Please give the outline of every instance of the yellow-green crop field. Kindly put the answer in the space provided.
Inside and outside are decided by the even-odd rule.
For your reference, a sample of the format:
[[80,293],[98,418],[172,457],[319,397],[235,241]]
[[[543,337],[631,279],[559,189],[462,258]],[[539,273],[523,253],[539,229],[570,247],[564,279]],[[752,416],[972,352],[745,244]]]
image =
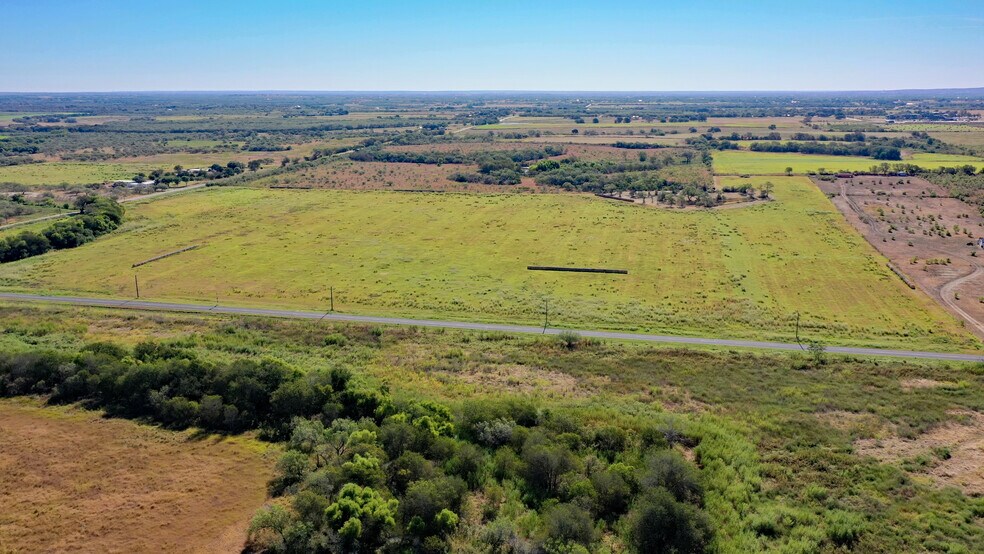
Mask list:
[[[977,342],[927,296],[908,289],[885,267],[885,261],[843,219],[823,193],[804,177],[772,177],[775,200],[739,210],[677,211],[601,200],[588,195],[440,194],[239,188],[214,189],[128,206],[127,223],[117,232],[84,246],[0,266],[0,288],[6,290],[132,297],[134,273],[139,275],[142,297],[160,300],[213,301],[234,305],[327,309],[332,286],[337,312],[526,323],[542,323],[544,301],[549,299],[550,325],[767,339],[792,339],[795,312],[801,312],[803,337],[838,343],[952,350],[972,348]],[[527,265],[583,266],[628,269],[629,275],[588,274],[527,271]],[[202,247],[132,269],[131,264],[193,244]],[[765,178],[741,179],[759,185]]]
[[[760,175],[783,174],[787,167],[792,167],[793,173],[802,174],[823,169],[827,171],[864,171],[884,162],[865,157],[819,155],[791,153],[757,152],[734,150],[728,150],[713,153],[713,165],[715,173],[730,175],[739,174]],[[900,162],[917,165],[929,169],[970,164],[979,167],[984,166],[984,159],[969,156],[929,153],[916,153]]]
[[28,164],[0,167],[0,182],[12,182],[27,185],[37,186],[41,185],[80,184],[100,183],[120,179],[128,179],[141,172],[148,172],[160,167],[154,164],[138,163],[100,163],[51,162],[47,163]]

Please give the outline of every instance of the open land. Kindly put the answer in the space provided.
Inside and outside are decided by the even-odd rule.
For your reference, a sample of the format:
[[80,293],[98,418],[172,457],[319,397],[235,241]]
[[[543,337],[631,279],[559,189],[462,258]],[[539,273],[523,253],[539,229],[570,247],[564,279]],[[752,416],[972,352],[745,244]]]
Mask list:
[[0,486],[0,550],[14,552],[144,552],[159,551],[210,552],[239,552],[246,539],[246,519],[264,502],[275,451],[266,445],[245,439],[221,438],[169,432],[118,419],[103,419],[99,413],[65,407],[45,407],[34,401],[0,400],[0,470],[5,474]]
[[[541,322],[543,301],[549,302],[552,322],[572,325],[590,323],[618,329],[723,335],[748,338],[792,338],[795,311],[809,333],[842,343],[956,349],[967,347],[969,334],[928,298],[906,288],[807,178],[775,178],[774,203],[713,213],[655,210],[578,195],[422,195],[410,193],[236,189],[214,190],[133,206],[124,230],[82,249],[62,251],[1,266],[0,277],[6,289],[128,297],[133,291],[133,263],[192,244],[203,244],[202,248],[138,268],[143,298],[198,301],[218,295],[225,303],[317,309],[327,305],[331,286],[337,310],[388,315],[438,316],[523,323]],[[530,264],[616,267],[630,269],[627,276],[533,274],[525,269]]]
[[[394,518],[381,537],[409,550],[489,551],[499,539],[532,551],[552,543],[558,522],[583,522],[588,535],[564,547],[629,553],[640,508],[654,491],[693,485],[664,504],[677,510],[681,530],[708,526],[700,552],[976,552],[984,550],[984,472],[980,457],[984,386],[980,365],[984,288],[981,174],[984,97],[943,95],[902,101],[889,95],[824,96],[591,94],[587,99],[535,95],[295,94],[150,94],[143,96],[0,95],[0,181],[18,222],[59,210],[88,194],[129,197],[122,223],[71,245],[0,264],[0,292],[124,299],[146,300],[222,307],[200,314],[0,301],[0,397],[0,428],[0,551],[223,551],[284,549],[293,536],[323,546],[354,524],[325,518],[343,499],[339,487],[357,484]],[[474,329],[388,325],[392,320],[273,319],[267,312],[229,312],[241,307],[343,314],[550,327],[549,335],[510,334],[516,327]],[[565,328],[801,344],[799,351],[749,350],[741,343],[672,345]],[[48,240],[51,221],[0,230],[4,253]],[[833,346],[894,348],[963,356],[958,360],[884,358]],[[857,153],[861,144],[872,157],[751,151],[756,141],[791,141],[784,148]],[[530,265],[621,269],[628,275],[528,271]],[[106,182],[158,170],[155,187],[113,187]],[[870,172],[880,155],[913,166],[840,179],[833,172]],[[554,459],[564,476],[544,479],[534,470]],[[82,405],[141,419],[141,423],[103,417]],[[363,518],[361,541],[379,529]],[[444,511],[411,515],[429,504]]]
[[[394,399],[426,399],[461,406],[485,399],[531,398],[558,413],[589,414],[587,425],[634,424],[666,425],[699,441],[697,447],[676,446],[683,453],[700,456],[709,516],[716,530],[714,548],[758,551],[781,550],[791,543],[831,549],[836,521],[847,513],[861,516],[865,524],[853,548],[876,552],[913,551],[937,544],[944,533],[944,544],[965,545],[973,552],[984,540],[984,529],[974,521],[981,501],[970,495],[982,485],[970,431],[980,426],[967,412],[982,410],[982,377],[973,367],[957,364],[865,361],[836,357],[814,368],[799,355],[716,352],[612,343],[584,344],[571,351],[551,339],[471,332],[416,329],[184,314],[157,314],[56,306],[0,305],[0,314],[9,325],[0,342],[7,351],[72,347],[98,340],[128,345],[153,337],[220,361],[242,355],[274,357],[311,370],[355,360],[363,383],[397,383]],[[773,533],[756,532],[777,514],[796,514]],[[725,367],[731,387],[720,386],[721,369]],[[101,426],[126,422],[96,419]]]

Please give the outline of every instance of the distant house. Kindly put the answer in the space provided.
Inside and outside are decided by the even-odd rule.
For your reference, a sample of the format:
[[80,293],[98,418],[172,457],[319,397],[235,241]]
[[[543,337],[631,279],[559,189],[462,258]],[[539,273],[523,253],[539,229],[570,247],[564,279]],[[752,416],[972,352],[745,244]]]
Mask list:
[[110,183],[114,187],[126,187],[130,188],[138,186],[152,186],[156,183],[154,180],[150,180],[141,182],[137,182],[133,180],[117,180]]
[[838,178],[845,178],[847,179],[855,177],[853,173],[843,172],[841,173],[837,173],[835,176]]

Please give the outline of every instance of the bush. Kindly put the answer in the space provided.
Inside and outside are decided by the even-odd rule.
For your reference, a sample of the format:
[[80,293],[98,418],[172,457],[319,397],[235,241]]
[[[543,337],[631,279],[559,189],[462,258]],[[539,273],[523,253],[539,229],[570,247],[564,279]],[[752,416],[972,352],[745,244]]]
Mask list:
[[637,553],[674,552],[679,554],[700,553],[706,550],[710,540],[710,527],[706,517],[690,505],[676,501],[670,493],[662,489],[657,489],[635,503],[627,518],[627,532],[626,541]]
[[591,516],[583,509],[572,504],[558,504],[549,510],[544,516],[544,527],[548,540],[563,543],[571,542],[589,546],[595,539],[595,532]]
[[864,529],[864,521],[860,516],[854,513],[843,511],[832,511],[827,518],[827,533],[832,542],[841,546],[849,546],[857,541]]
[[703,489],[694,468],[675,451],[667,450],[657,452],[649,456],[646,462],[646,468],[640,480],[640,484],[644,490],[659,488],[666,490],[678,501],[698,503],[703,495]]
[[581,341],[581,336],[575,332],[566,330],[560,332],[557,336],[557,341],[569,350],[575,350]]

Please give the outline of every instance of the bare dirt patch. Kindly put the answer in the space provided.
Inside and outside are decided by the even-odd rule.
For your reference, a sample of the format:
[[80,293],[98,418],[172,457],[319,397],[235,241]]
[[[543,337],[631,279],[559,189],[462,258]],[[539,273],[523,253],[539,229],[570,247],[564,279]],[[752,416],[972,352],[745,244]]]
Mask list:
[[922,378],[903,379],[900,383],[903,389],[904,390],[908,391],[920,389],[929,389],[940,388],[938,387],[953,385],[952,383]]
[[984,269],[984,250],[976,245],[977,238],[984,236],[984,217],[973,207],[957,199],[949,197],[942,188],[923,179],[909,176],[859,176],[826,181],[815,179],[815,183],[828,195],[845,216],[879,252],[885,256],[916,286],[932,296],[953,314],[967,322],[967,329],[984,338]]
[[968,494],[984,496],[984,415],[976,412],[955,412],[961,419],[937,427],[910,441],[896,436],[879,439],[862,439],[855,442],[856,453],[863,456],[872,456],[884,463],[900,463],[918,473],[923,473],[942,485],[958,487]]
[[37,401],[11,400],[0,402],[0,501],[0,552],[239,552],[244,544],[249,517],[264,502],[273,459],[260,444],[242,439],[195,438],[189,433],[174,433],[124,420],[104,419],[98,413],[63,407],[43,407]]
[[484,393],[494,393],[505,389],[515,393],[532,394],[537,393],[552,397],[587,397],[597,390],[597,384],[560,372],[551,371],[514,364],[502,365],[476,364],[461,371],[453,372],[454,377],[476,386]]

